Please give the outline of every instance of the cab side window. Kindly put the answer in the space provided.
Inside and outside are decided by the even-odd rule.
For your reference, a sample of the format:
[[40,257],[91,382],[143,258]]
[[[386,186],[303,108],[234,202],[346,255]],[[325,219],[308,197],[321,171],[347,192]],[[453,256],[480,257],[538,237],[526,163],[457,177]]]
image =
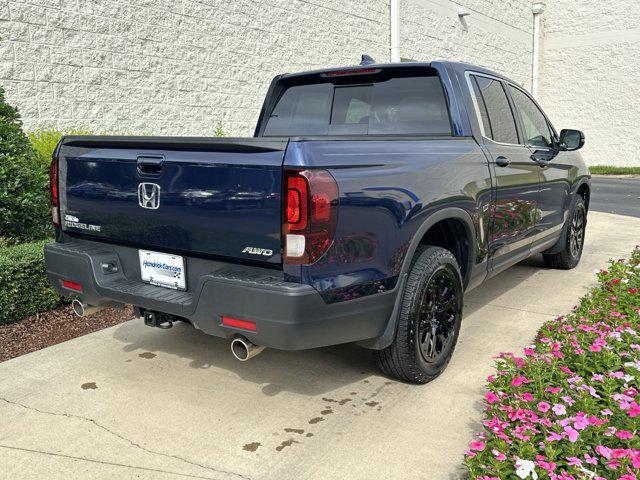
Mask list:
[[482,76],[472,75],[470,79],[479,110],[482,123],[484,136],[500,143],[513,144],[519,144],[517,131],[514,117],[505,91],[501,82],[487,77]]
[[524,92],[519,89],[509,85],[511,95],[521,119],[524,130],[526,144],[538,147],[553,147],[551,131],[545,117],[542,112],[537,106]]

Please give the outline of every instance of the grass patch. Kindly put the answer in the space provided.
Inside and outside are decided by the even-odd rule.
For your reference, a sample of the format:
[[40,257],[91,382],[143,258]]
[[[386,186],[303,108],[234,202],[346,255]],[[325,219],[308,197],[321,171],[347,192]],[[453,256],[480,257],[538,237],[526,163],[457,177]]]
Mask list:
[[497,360],[497,372],[488,378],[489,383],[485,398],[484,428],[465,454],[465,463],[473,479],[480,480],[530,479],[535,480],[636,480],[640,465],[640,273],[640,246],[633,252],[630,260],[611,261],[608,268],[598,271],[598,283],[571,313],[546,323],[540,330],[533,345],[526,347],[522,356],[504,352]]
[[605,165],[599,166],[593,166],[589,167],[591,174],[604,175],[640,175],[640,167],[625,167]]

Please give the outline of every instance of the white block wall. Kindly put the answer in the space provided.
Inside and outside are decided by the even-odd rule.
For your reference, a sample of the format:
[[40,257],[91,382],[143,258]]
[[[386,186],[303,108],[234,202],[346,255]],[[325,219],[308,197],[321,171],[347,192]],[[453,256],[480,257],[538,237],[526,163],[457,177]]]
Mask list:
[[[6,89],[9,101],[18,105],[27,129],[86,129],[98,133],[210,135],[219,121],[227,134],[251,135],[270,78],[279,73],[357,63],[362,52],[380,61],[390,60],[390,0],[124,0],[0,0],[0,84]],[[448,0],[401,0],[401,56],[417,60],[448,59],[462,60],[493,68],[528,86],[530,82],[531,18],[529,0],[510,0],[506,6],[501,0],[460,0],[472,13],[465,26],[457,19],[458,4]]]
[[[360,53],[367,53],[379,61],[389,61],[390,23],[389,0],[22,0],[0,0],[0,84],[6,89],[8,100],[19,107],[27,129],[85,129],[96,133],[210,135],[219,121],[227,134],[251,135],[270,79],[278,73],[358,63]],[[584,3],[578,0],[549,0],[544,14],[539,98],[557,128],[573,127],[583,129],[588,137],[584,155],[590,164],[640,165],[640,90],[637,86],[640,52],[640,2],[636,0],[604,0]],[[481,65],[505,74],[529,90],[531,83],[532,19],[531,0],[400,0],[400,56],[416,60],[453,59]],[[460,6],[472,13],[461,21],[457,14]]]
[[389,7],[387,0],[143,0],[0,0],[0,84],[6,89],[8,100],[18,106],[28,129],[54,128],[64,130],[83,128],[94,132],[138,134],[211,135],[217,122],[221,122],[226,133],[251,136],[268,83],[278,73],[357,63],[362,52],[382,61],[389,58]]
[[[461,0],[456,3],[442,0],[401,0],[401,57],[420,60],[446,59],[470,63],[488,68],[508,76],[528,89],[531,87],[532,23],[531,0]],[[458,10],[462,5],[470,14],[461,20],[458,16]]]
[[594,165],[640,166],[640,36],[640,2],[636,0],[604,0],[584,2],[573,0],[549,0],[547,10],[544,14],[544,40],[542,44],[542,54],[539,97],[542,105],[557,129],[576,128],[586,131],[586,144],[582,151],[588,163]]

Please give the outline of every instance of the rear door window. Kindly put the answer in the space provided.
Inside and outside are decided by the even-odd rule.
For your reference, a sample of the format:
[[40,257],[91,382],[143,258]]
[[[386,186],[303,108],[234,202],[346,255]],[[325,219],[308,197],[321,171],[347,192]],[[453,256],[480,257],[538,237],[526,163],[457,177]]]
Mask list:
[[502,82],[491,78],[475,75],[470,75],[471,82],[475,97],[478,106],[484,133],[484,136],[500,143],[513,144],[519,144],[517,130],[514,116],[505,91]]
[[387,78],[379,80],[363,81],[358,75],[334,84],[327,81],[302,85],[292,85],[284,91],[267,121],[264,136],[329,135],[433,135],[451,135],[451,126],[447,104],[443,88],[438,76],[408,76]]

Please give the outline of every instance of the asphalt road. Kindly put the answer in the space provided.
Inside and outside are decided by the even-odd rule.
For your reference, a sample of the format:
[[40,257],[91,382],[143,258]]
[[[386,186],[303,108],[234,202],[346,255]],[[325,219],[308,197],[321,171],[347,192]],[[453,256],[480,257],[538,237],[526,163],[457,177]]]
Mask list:
[[590,205],[590,210],[608,213],[640,217],[640,178],[627,178],[594,176],[592,179],[592,189]]

